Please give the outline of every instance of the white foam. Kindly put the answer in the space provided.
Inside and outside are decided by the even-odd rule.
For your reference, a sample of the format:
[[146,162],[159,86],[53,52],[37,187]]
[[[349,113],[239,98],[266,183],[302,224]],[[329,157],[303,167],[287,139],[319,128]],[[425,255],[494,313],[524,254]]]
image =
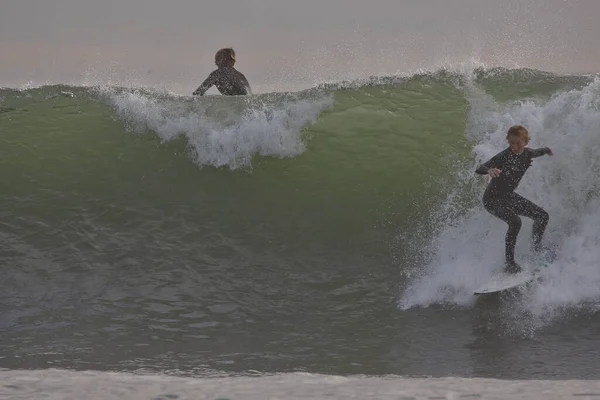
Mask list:
[[[432,259],[420,276],[412,281],[399,303],[403,309],[440,303],[470,306],[474,304],[473,290],[490,278],[501,265],[503,258],[506,224],[487,213],[480,201],[487,179],[474,174],[475,166],[507,147],[505,133],[512,124],[523,124],[529,129],[532,140],[529,145],[533,148],[549,146],[556,154],[535,159],[516,191],[546,209],[551,216],[544,241],[559,244],[558,260],[543,273],[544,280],[532,289],[523,301],[522,307],[543,325],[573,308],[588,308],[600,302],[600,171],[600,80],[596,79],[585,88],[556,94],[548,101],[526,101],[504,105],[493,103],[490,97],[473,87],[467,90],[472,106],[467,136],[476,140],[474,148],[475,161],[466,169],[455,172],[461,178],[468,176],[457,191],[467,192],[478,198],[474,206],[450,223],[445,222],[428,249]],[[528,218],[522,218],[523,224],[517,243],[516,254],[517,260],[528,254],[532,223]],[[453,206],[454,197],[449,197],[440,216]]]
[[396,376],[334,376],[300,373],[265,375],[260,376],[179,377],[164,375],[144,375],[124,373],[83,371],[69,371],[49,369],[32,371],[20,370],[0,370],[0,398],[21,399],[45,398],[50,400],[84,398],[91,400],[100,399],[155,399],[159,400],[176,399],[243,399],[247,400],[304,399],[362,399],[455,399],[464,398],[497,399],[515,398],[524,399],[591,399],[600,396],[600,382],[592,380],[546,381],[540,380],[514,381],[473,378],[407,378]]
[[331,96],[323,94],[315,97],[303,96],[296,94],[279,94],[252,96],[237,98],[215,96],[198,99],[138,91],[120,91],[108,90],[108,96],[121,118],[133,131],[141,133],[150,130],[156,132],[163,141],[168,141],[179,135],[185,135],[194,152],[195,161],[198,165],[227,166],[232,169],[251,166],[252,157],[258,155],[282,158],[297,156],[305,150],[305,145],[301,139],[302,129],[310,124],[315,123],[320,113],[334,103]]

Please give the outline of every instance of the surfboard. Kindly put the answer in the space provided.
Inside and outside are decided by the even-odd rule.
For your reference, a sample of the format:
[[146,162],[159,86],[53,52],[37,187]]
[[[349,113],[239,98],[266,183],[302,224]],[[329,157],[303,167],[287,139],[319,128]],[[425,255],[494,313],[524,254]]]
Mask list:
[[552,265],[557,260],[555,246],[547,250],[545,254],[539,255],[535,257],[527,256],[523,257],[523,261],[522,265],[523,271],[517,274],[512,274],[504,272],[498,273],[489,281],[476,290],[473,294],[478,295],[502,292],[502,291],[518,287],[533,281],[538,277],[542,269]]
[[517,274],[511,274],[503,272],[496,275],[489,281],[474,292],[475,295],[495,293],[514,288],[523,285],[532,281],[539,275],[535,272],[528,271],[524,271]]

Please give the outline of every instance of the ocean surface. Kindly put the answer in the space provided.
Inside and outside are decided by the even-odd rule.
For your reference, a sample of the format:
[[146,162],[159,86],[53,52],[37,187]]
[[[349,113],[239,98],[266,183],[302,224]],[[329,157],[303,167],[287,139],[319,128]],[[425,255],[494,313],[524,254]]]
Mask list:
[[[9,398],[74,398],[76,393],[89,398],[133,398],[321,398],[332,392],[332,398],[501,398],[508,393],[530,398],[600,398],[600,180],[600,77],[596,75],[562,75],[527,69],[477,68],[462,71],[446,70],[327,84],[298,92],[265,93],[239,98],[212,96],[195,98],[147,88],[50,86],[0,89],[0,394]],[[506,147],[505,133],[512,124],[525,124],[532,138],[530,148],[550,146],[556,155],[536,159],[516,191],[548,210],[550,219],[544,242],[557,247],[557,260],[543,270],[540,282],[502,295],[475,297],[472,292],[502,268],[506,224],[487,214],[480,201],[487,179],[474,173],[475,167]],[[520,263],[530,259],[531,220],[524,218],[515,256]],[[227,390],[222,396],[211,384]]]

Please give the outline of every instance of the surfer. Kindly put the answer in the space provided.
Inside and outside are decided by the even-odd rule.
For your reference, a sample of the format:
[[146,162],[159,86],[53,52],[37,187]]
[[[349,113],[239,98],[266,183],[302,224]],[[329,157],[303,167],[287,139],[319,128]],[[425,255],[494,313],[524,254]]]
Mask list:
[[245,76],[234,68],[235,62],[235,51],[231,48],[221,48],[215,55],[215,63],[219,69],[213,71],[206,79],[193,93],[193,95],[204,95],[206,91],[215,85],[221,94],[230,96],[235,95],[248,95],[251,91],[250,86]]
[[554,155],[548,147],[536,149],[526,147],[530,139],[528,131],[523,125],[515,125],[508,130],[506,138],[510,146],[476,168],[476,173],[482,175],[488,175],[492,178],[483,195],[483,204],[487,211],[508,224],[508,229],[505,239],[505,271],[509,273],[516,273],[521,272],[521,267],[514,261],[514,254],[517,237],[522,223],[519,214],[534,220],[532,239],[532,247],[535,252],[541,252],[541,241],[550,216],[544,209],[514,192],[527,169],[531,166],[533,158],[545,155]]

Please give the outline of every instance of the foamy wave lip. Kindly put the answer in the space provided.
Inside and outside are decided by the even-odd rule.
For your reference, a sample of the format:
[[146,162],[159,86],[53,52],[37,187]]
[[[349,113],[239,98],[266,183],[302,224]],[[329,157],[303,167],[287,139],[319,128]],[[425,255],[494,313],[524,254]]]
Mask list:
[[333,104],[331,95],[323,95],[317,98],[305,98],[284,94],[265,96],[255,96],[251,98],[204,98],[196,101],[186,97],[160,96],[138,91],[117,93],[113,91],[109,96],[120,117],[131,130],[141,133],[150,130],[156,132],[163,141],[168,141],[179,135],[185,135],[195,154],[195,160],[198,165],[227,166],[232,170],[242,167],[251,167],[252,157],[257,154],[281,158],[297,156],[304,151],[305,146],[301,139],[302,129],[309,124],[315,123],[320,113]]
[[[517,191],[546,209],[551,216],[544,242],[559,244],[558,259],[542,273],[543,280],[528,292],[521,305],[538,328],[574,310],[595,311],[600,300],[600,182],[597,178],[600,174],[600,79],[596,79],[584,89],[558,93],[545,103],[529,101],[506,105],[492,104],[488,107],[472,106],[472,132],[465,132],[480,141],[474,148],[476,158],[470,171],[456,171],[460,175],[473,174],[474,167],[506,147],[505,137],[508,127],[514,124],[522,124],[528,127],[533,140],[529,146],[533,148],[547,146],[554,150],[555,156],[536,159],[533,166],[524,177]],[[433,304],[448,303],[463,306],[474,305],[473,291],[487,280],[500,266],[503,258],[506,224],[491,216],[478,204],[463,217],[450,223],[445,223],[431,245],[432,260],[422,274],[411,282],[399,303],[400,308],[425,307]],[[516,249],[517,259],[527,254],[532,221],[522,217],[523,223]],[[476,93],[477,101],[482,102],[480,93]],[[451,198],[444,207],[451,208]],[[481,130],[488,130],[485,134],[475,133]],[[484,101],[492,101],[488,96]]]

